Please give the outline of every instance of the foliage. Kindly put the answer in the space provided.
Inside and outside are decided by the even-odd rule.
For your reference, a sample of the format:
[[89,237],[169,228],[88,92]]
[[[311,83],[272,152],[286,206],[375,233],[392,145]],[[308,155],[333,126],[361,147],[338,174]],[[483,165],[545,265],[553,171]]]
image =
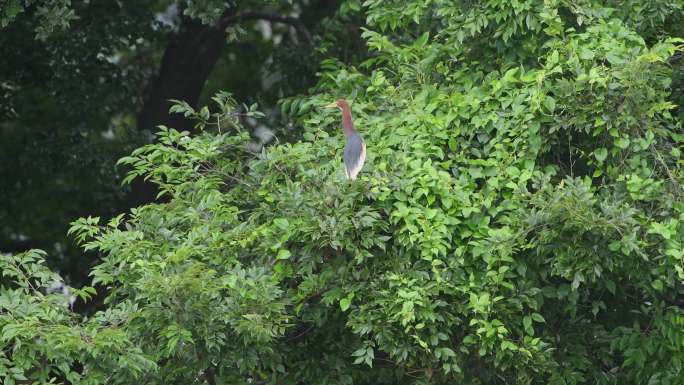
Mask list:
[[[68,300],[62,292],[53,290],[61,284],[61,278],[43,265],[44,253],[37,251],[29,251],[15,256],[3,255],[0,264],[2,274],[0,290],[0,327],[2,334],[0,341],[3,348],[0,352],[0,376],[5,384],[25,383],[29,378],[40,383],[51,383],[57,378],[70,383],[97,384],[106,382],[113,371],[121,371],[132,378],[138,378],[142,372],[154,369],[154,362],[143,356],[139,348],[132,344],[119,324],[125,320],[122,316],[126,314],[113,308],[99,314],[87,323],[80,323],[78,317],[70,310]],[[81,289],[71,288],[69,295],[75,295],[86,301],[95,291],[91,288],[86,287]],[[82,372],[78,372],[77,365],[86,365],[87,369]]]
[[70,23],[77,19],[74,9],[71,6],[71,0],[7,0],[2,9],[0,15],[0,28],[4,28],[14,21],[20,13],[24,12],[28,8],[34,7],[36,9],[34,17],[37,21],[35,29],[35,35],[37,39],[44,40],[48,38],[53,33],[62,31],[69,27]]
[[[0,116],[0,198],[4,203],[0,209],[0,251],[21,251],[31,248],[43,248],[50,251],[49,265],[59,270],[67,281],[78,284],[86,282],[89,265],[77,259],[78,248],[63,237],[70,221],[84,215],[111,217],[144,201],[119,183],[124,171],[115,167],[116,160],[153,139],[154,124],[137,128],[136,118],[150,97],[150,87],[157,77],[164,52],[178,39],[180,23],[206,19],[203,15],[255,11],[276,15],[300,16],[316,41],[327,27],[318,28],[319,23],[332,23],[336,28],[341,21],[330,17],[335,11],[335,2],[322,7],[310,2],[274,1],[133,1],[1,0],[0,6]],[[204,83],[203,101],[210,101],[216,90],[227,89],[248,104],[258,102],[274,111],[278,97],[302,92],[315,81],[318,49],[295,41],[296,34],[289,24],[252,19],[243,21],[235,19],[230,26],[244,30],[229,43],[219,39],[225,45],[211,75]],[[259,124],[284,133],[292,130],[281,129],[280,116],[272,113]],[[337,50],[327,50],[330,55],[346,53],[351,48],[344,46]],[[178,60],[168,64],[173,70],[185,56],[179,55]],[[164,104],[168,99],[184,97],[174,95],[160,98]]]
[[[494,1],[472,2],[366,0],[367,23],[364,35],[372,56],[357,67],[328,59],[316,87],[305,97],[282,99],[281,108],[303,132],[302,140],[250,151],[242,114],[255,114],[254,108],[241,109],[227,94],[216,95],[217,108],[196,110],[179,102],[174,109],[200,125],[197,135],[161,126],[157,143],[141,147],[120,161],[155,183],[170,201],[141,207],[102,223],[92,216],[74,222],[71,231],[87,250],[98,250],[103,259],[92,271],[94,284],[108,287],[107,308],[93,319],[116,312],[121,335],[111,337],[122,350],[130,341],[154,365],[144,372],[143,383],[394,384],[560,384],[681,384],[684,359],[684,205],[682,201],[682,128],[673,99],[671,59],[681,53],[683,40],[670,36],[647,43],[633,18],[598,1]],[[340,161],[343,144],[338,115],[319,107],[339,97],[351,98],[355,121],[368,146],[368,160],[357,182],[345,181]],[[131,383],[139,366],[121,360],[109,382]],[[93,364],[70,349],[86,373]],[[2,307],[0,323],[15,325]],[[114,350],[107,358],[122,357]]]

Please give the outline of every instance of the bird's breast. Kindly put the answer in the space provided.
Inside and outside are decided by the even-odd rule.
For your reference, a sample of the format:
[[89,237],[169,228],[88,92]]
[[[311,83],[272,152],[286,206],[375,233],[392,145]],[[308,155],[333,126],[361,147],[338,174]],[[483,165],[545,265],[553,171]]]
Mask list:
[[346,174],[349,179],[355,179],[357,175],[360,171],[365,161],[366,153],[366,149],[364,141],[358,133],[353,133],[347,137],[347,139],[343,156]]

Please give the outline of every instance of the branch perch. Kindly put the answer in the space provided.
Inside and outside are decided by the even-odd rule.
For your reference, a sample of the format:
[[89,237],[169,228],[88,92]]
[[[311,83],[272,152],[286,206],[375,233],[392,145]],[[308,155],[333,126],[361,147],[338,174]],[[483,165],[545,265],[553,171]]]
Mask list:
[[302,21],[298,18],[262,12],[247,11],[225,17],[220,21],[219,25],[223,30],[229,25],[236,22],[251,20],[264,20],[277,23],[281,23],[290,25],[295,28],[309,46],[313,43],[312,35]]

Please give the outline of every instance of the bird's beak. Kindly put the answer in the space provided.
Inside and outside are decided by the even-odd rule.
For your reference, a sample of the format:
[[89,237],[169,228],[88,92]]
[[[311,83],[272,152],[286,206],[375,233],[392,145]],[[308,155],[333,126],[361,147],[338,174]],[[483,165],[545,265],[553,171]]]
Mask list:
[[325,105],[324,108],[337,108],[337,106],[336,102],[332,102],[332,103]]

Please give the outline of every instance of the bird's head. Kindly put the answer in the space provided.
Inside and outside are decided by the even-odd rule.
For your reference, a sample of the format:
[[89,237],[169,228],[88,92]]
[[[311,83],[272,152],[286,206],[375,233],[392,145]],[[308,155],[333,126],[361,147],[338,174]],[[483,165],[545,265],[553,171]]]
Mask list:
[[342,111],[346,110],[348,111],[350,110],[350,106],[348,102],[343,99],[339,99],[325,106],[327,108],[337,108]]

